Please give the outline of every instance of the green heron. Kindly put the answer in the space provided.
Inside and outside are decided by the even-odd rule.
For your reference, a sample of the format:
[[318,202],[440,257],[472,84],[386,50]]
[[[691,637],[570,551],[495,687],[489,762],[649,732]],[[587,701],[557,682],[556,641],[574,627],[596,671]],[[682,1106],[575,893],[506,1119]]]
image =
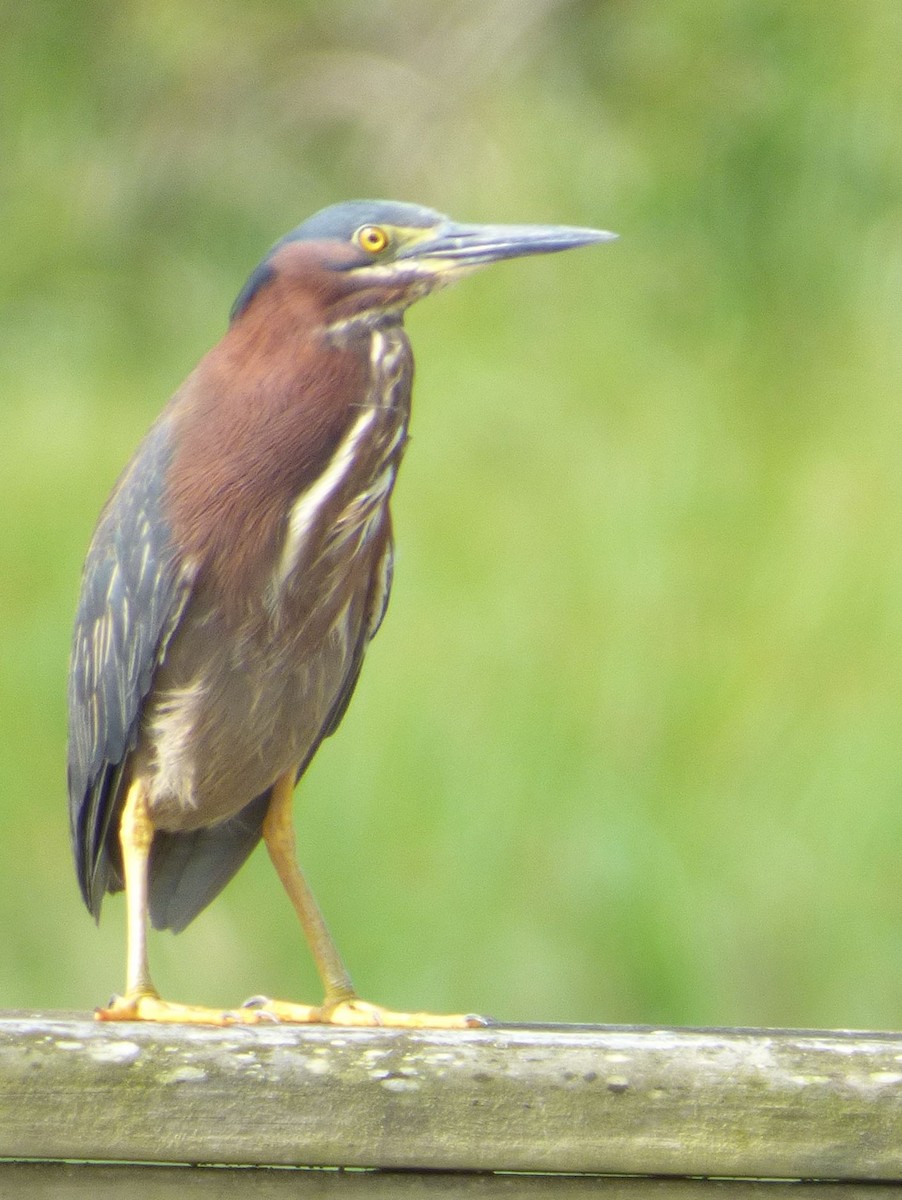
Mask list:
[[[100,516],[86,559],[74,634],[69,687],[69,784],[71,832],[78,879],[87,908],[98,920],[105,893],[125,889],[127,910],[127,988],[96,1014],[101,1019],[138,1019],[222,1023],[268,1019],[345,1024],[464,1026],[475,1018],[392,1012],[360,1000],[295,858],[292,792],[322,740],[335,731],[347,707],[367,648],[385,613],[393,571],[389,501],[407,439],[413,360],[402,324],[405,308],[422,296],[492,261],[601,242],[615,235],[583,228],[457,224],[430,209],[403,203],[362,201],[337,204],[316,214],[277,243],[250,277],[235,302],[227,332],[176,392],[124,471]],[[231,1012],[165,1002],[152,986],[147,957],[147,923],[180,932],[220,892],[262,838],[297,914],[325,988],[323,1004],[311,1006],[262,999]]]

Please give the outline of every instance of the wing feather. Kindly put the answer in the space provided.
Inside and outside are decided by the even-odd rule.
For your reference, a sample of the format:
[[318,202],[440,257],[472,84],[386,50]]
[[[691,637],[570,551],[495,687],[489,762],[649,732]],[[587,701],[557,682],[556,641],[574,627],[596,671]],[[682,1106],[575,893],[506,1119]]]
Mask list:
[[154,674],[190,594],[193,573],[178,559],[171,544],[163,504],[163,487],[171,453],[169,420],[164,416],[151,430],[124,473],[101,515],[85,563],[73,639],[69,681],[69,730],[68,771],[71,835],[78,879],[87,906],[97,918],[105,892],[119,887],[117,850],[110,832],[122,801],[127,757],[136,744],[143,702],[151,688]]

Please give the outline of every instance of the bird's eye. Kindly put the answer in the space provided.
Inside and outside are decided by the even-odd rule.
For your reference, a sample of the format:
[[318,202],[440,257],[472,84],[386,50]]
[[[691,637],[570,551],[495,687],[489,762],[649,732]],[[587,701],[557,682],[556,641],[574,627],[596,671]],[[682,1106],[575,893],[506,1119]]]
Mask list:
[[378,254],[388,246],[389,240],[388,233],[382,228],[378,226],[366,225],[357,230],[354,235],[354,239],[360,247],[372,254]]

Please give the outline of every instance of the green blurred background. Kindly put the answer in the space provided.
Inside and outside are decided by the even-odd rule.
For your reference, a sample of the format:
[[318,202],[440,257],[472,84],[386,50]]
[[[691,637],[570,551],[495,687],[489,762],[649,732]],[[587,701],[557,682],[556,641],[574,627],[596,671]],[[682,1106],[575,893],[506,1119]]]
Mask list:
[[[64,784],[66,658],[80,565],[96,515],[119,470],[168,395],[223,329],[232,298],[269,243],[321,205],[371,194],[423,202],[464,220],[594,223],[621,233],[616,245],[497,267],[413,309],[408,322],[418,361],[413,441],[396,494],[397,568],[393,601],[340,734],[322,749],[298,794],[301,857],[364,995],[390,1005],[486,1011],[502,1019],[897,1027],[902,1019],[902,338],[902,8],[893,0],[834,6],[808,2],[421,0],[126,0],[30,3],[0,14],[0,405],[2,409],[0,560],[0,1006],[91,1008],[124,982],[122,897],[109,900],[98,932],[80,903],[70,863]],[[289,907],[262,852],[185,935],[153,938],[156,981],[172,998],[231,1004],[254,992],[315,999],[319,990]]]

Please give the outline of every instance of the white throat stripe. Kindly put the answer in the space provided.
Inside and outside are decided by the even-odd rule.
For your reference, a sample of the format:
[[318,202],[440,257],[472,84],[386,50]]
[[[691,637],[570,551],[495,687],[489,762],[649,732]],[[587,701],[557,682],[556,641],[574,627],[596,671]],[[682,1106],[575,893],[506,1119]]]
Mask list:
[[325,470],[310,487],[296,499],[291,509],[288,528],[276,576],[277,586],[281,586],[296,567],[301,556],[304,544],[322,507],[337,490],[345,479],[353,463],[356,448],[376,418],[376,409],[369,408],[362,413],[343,439]]

